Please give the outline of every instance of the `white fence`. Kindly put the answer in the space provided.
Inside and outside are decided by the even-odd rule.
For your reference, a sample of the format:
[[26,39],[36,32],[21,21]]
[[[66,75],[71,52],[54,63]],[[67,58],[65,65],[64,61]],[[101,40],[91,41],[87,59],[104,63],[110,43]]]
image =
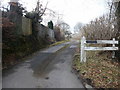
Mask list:
[[[103,51],[107,50],[111,51],[118,50],[118,47],[115,47],[115,44],[118,44],[118,42],[117,40],[116,42],[114,37],[113,40],[98,40],[92,41],[94,40],[85,40],[87,39],[83,36],[81,40],[81,62],[86,62],[86,51],[97,51],[95,50]],[[86,45],[87,43],[92,44],[112,44],[112,47],[86,47]],[[114,54],[116,53],[112,53]],[[114,55],[113,56],[114,59]]]

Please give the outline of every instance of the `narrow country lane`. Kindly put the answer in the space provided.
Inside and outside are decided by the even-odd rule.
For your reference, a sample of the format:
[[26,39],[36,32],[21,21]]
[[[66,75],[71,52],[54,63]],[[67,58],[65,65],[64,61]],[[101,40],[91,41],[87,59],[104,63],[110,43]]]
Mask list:
[[[71,72],[72,68],[71,67],[72,63],[72,59],[75,52],[75,48],[76,48],[78,44],[76,41],[72,41],[72,42],[65,43],[60,45],[54,46],[45,50],[37,52],[37,53],[29,58],[30,59],[25,60],[25,62],[15,66],[12,68],[8,70],[3,71],[3,88],[84,88],[82,84],[75,74]],[[64,48],[63,47],[67,45],[69,45],[68,47]],[[62,48],[64,49],[61,49]]]

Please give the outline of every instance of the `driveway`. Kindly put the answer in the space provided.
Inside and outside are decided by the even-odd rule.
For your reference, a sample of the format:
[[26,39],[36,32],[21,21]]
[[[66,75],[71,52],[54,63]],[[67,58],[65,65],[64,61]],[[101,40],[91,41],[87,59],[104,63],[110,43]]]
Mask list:
[[[75,50],[78,44],[76,41],[71,41],[73,42],[69,42],[55,46],[49,48],[38,52],[35,54],[31,56],[24,62],[13,67],[13,68],[6,70],[3,71],[3,88],[84,88],[80,80],[78,80],[76,75],[75,74],[71,72],[72,68],[71,69],[73,56],[75,52]],[[70,45],[65,48],[63,48],[67,45]],[[62,47],[63,49],[61,49]]]

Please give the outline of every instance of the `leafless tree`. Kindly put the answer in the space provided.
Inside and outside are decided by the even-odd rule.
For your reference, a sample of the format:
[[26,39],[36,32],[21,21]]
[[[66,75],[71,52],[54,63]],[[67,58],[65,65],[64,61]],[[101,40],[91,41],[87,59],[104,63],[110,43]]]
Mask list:
[[57,26],[58,26],[62,29],[61,30],[65,31],[63,32],[69,31],[70,27],[68,24],[62,21],[58,23]]
[[93,21],[92,21],[88,24],[83,27],[80,33],[82,33],[82,37],[83,35],[87,37],[87,39],[95,39],[93,40],[98,39],[110,39],[115,38],[118,32],[118,30],[119,29],[115,28],[117,23],[116,22],[115,10],[114,3],[112,2],[107,4],[109,5],[109,13],[98,18],[97,18]]
[[74,33],[78,33],[83,26],[83,24],[79,22],[80,23],[77,23],[74,27]]
[[38,13],[39,17],[42,17],[44,14],[47,8],[48,1],[45,7],[44,9],[43,6],[41,2],[39,1],[41,0],[38,0],[37,3],[35,10],[36,13]]

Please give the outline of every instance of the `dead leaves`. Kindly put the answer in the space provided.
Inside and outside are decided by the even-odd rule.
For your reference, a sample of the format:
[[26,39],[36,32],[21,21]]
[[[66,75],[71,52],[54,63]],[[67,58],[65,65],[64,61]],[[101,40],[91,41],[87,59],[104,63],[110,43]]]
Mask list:
[[[88,59],[87,57],[87,62],[85,63],[80,63],[80,62],[79,58],[80,60],[79,53],[77,56],[76,54],[74,58],[75,60],[73,61],[74,65],[74,69],[77,69],[75,70],[80,71],[79,74],[80,72],[80,77],[81,75],[84,79],[87,78],[89,79],[93,82],[91,82],[94,87],[99,88],[118,88],[120,83],[120,74],[119,70],[118,66],[119,68],[119,63],[115,62],[113,62],[107,58],[107,56],[108,52],[98,56],[98,53],[97,52],[93,53],[95,52],[90,53],[92,52],[88,52],[87,55]],[[97,54],[97,58],[96,56]]]

